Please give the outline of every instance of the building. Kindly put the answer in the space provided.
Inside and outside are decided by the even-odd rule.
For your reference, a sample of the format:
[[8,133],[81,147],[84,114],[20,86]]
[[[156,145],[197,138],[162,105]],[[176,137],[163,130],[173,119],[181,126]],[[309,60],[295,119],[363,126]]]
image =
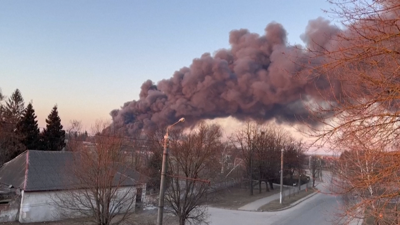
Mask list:
[[[60,208],[58,197],[71,193],[79,193],[90,188],[82,189],[82,186],[77,186],[77,180],[72,173],[70,169],[74,160],[74,153],[70,152],[27,150],[12,160],[4,164],[0,169],[0,222],[18,221],[24,223],[51,221],[55,221],[65,219],[66,209]],[[146,200],[146,185],[139,173],[130,169],[123,169],[121,165],[119,171],[115,171],[115,180],[124,176],[124,181],[117,184],[113,180],[113,187],[120,193],[129,193],[132,200],[133,204]],[[68,218],[83,216],[72,212]],[[135,209],[134,205],[130,205],[129,209]]]

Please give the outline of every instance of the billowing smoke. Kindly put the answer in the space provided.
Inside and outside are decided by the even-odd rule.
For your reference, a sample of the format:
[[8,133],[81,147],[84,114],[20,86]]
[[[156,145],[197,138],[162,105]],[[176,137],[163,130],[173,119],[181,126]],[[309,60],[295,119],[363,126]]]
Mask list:
[[[261,36],[244,29],[230,31],[229,37],[230,49],[221,49],[213,55],[206,53],[199,58],[194,59],[191,65],[175,72],[171,78],[160,81],[156,84],[148,79],[141,87],[140,99],[127,102],[120,109],[112,111],[113,127],[119,131],[130,134],[142,130],[146,131],[173,123],[183,116],[186,120],[185,126],[190,126],[201,120],[232,116],[240,120],[252,119],[259,121],[267,121],[275,118],[278,122],[287,123],[305,122],[314,123],[309,117],[309,111],[304,103],[307,98],[317,102],[319,95],[315,88],[323,89],[329,86],[323,78],[311,79],[303,69],[303,64],[310,60],[307,51],[298,46],[291,46],[287,44],[287,32],[279,23],[270,23],[265,29],[265,35]],[[316,20],[310,21],[302,38],[309,48],[313,49],[327,45],[331,37],[338,31],[337,27],[330,25],[328,21],[319,18]]]

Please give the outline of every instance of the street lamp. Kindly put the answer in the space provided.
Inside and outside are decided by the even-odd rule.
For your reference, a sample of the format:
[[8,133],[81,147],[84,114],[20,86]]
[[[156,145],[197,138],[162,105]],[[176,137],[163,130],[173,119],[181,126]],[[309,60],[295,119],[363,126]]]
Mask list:
[[182,118],[173,124],[168,126],[166,130],[166,133],[164,137],[164,142],[163,157],[162,162],[161,179],[160,186],[159,201],[158,212],[157,223],[158,225],[162,225],[163,220],[164,202],[165,189],[166,177],[167,168],[168,150],[168,143],[169,135],[168,133],[170,128],[171,128],[175,125],[181,122],[184,122],[185,120],[186,119]]
[[280,176],[280,204],[282,204],[283,194],[283,158],[284,150],[282,147],[281,152],[281,169],[280,173],[281,171]]

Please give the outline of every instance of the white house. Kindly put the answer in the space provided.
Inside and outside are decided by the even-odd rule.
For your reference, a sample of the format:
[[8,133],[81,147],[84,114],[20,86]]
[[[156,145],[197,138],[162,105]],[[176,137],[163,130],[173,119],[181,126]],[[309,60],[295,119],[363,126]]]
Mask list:
[[[71,192],[71,185],[73,181],[64,179],[68,173],[68,167],[73,157],[73,153],[69,152],[27,150],[12,160],[4,164],[0,169],[0,222],[18,221],[24,223],[51,221],[56,221],[61,219],[65,219],[65,210],[56,205],[57,197]],[[127,177],[122,185],[117,186],[119,195],[129,191],[130,198],[135,198],[133,204],[146,200],[146,186],[140,174],[133,170],[124,170],[124,172],[115,171],[121,176]]]

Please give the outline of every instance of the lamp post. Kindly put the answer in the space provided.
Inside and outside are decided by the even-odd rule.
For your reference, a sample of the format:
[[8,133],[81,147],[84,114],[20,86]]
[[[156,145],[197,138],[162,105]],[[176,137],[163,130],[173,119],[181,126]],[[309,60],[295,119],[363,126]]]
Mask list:
[[283,196],[283,158],[284,150],[282,147],[281,152],[281,164],[280,179],[280,204],[282,204]]
[[164,202],[165,191],[166,177],[167,168],[168,150],[168,141],[169,137],[168,133],[169,129],[173,127],[175,125],[181,122],[184,122],[185,120],[186,119],[182,118],[173,124],[168,126],[166,130],[166,133],[164,137],[164,144],[162,164],[161,177],[160,187],[159,200],[158,212],[157,223],[158,225],[162,225],[163,220]]

